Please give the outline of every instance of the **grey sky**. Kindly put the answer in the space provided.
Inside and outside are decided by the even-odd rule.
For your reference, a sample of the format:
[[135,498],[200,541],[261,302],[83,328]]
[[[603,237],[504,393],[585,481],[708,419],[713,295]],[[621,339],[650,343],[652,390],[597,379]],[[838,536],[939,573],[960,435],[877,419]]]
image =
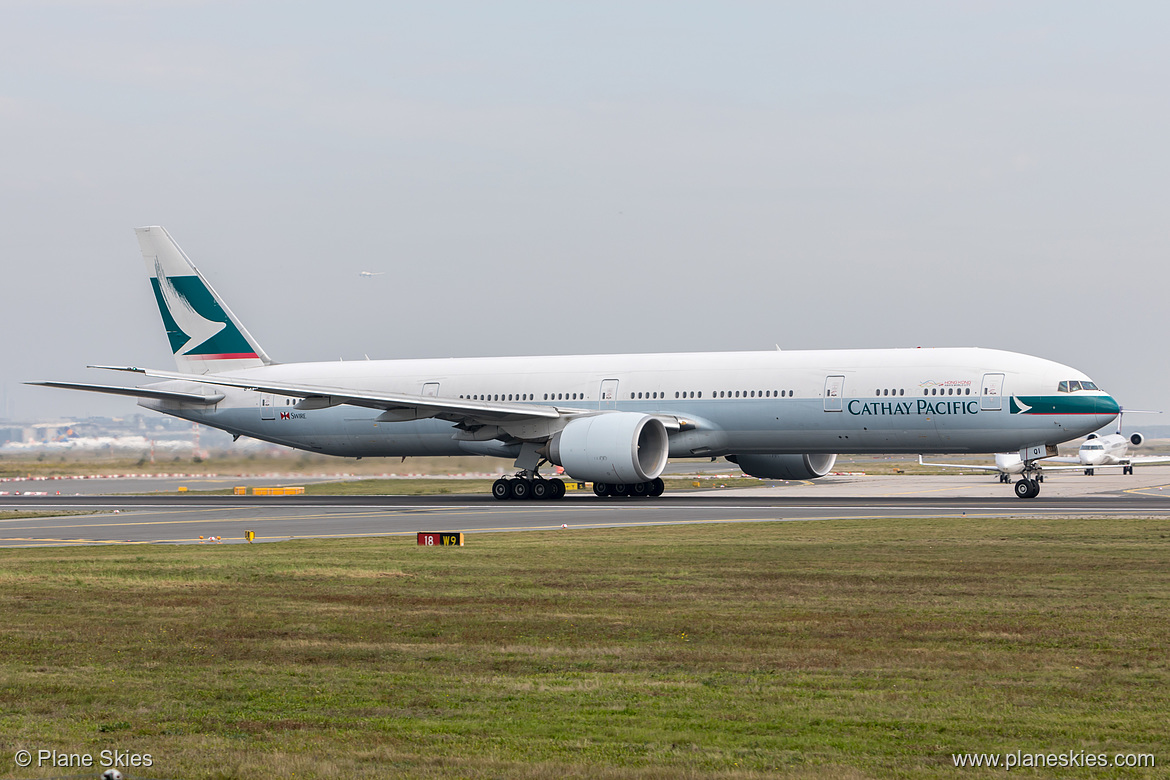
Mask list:
[[667,350],[977,345],[1017,350],[1075,365],[1130,407],[1170,409],[1164,346],[1170,119],[1170,6],[1159,3],[482,3],[98,2],[0,2],[0,253],[4,267],[0,360],[8,410],[19,419],[134,413],[133,401],[20,386],[34,379],[120,380],[83,367],[94,362],[172,367],[132,227],[164,224],[273,357],[279,360]]

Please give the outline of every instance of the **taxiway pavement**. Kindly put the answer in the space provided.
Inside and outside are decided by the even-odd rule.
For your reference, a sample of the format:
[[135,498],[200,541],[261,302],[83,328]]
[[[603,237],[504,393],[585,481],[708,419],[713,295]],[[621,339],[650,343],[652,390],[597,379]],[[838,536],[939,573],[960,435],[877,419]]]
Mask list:
[[[1046,479],[1040,498],[1028,500],[1015,499],[1010,486],[985,475],[909,476],[839,476],[807,483],[779,483],[774,486],[668,493],[660,499],[599,499],[590,494],[569,494],[563,502],[498,502],[487,496],[214,496],[159,494],[141,496],[101,495],[0,496],[0,512],[19,512],[0,520],[0,546],[28,546],[143,543],[196,543],[218,536],[226,543],[243,541],[245,530],[255,531],[257,541],[397,535],[411,535],[422,531],[504,532],[656,525],[691,523],[763,522],[929,516],[954,518],[958,523],[984,517],[1133,517],[1170,518],[1170,467],[1149,467],[1129,476],[1064,474]],[[56,516],[19,516],[58,512],[70,513]]]

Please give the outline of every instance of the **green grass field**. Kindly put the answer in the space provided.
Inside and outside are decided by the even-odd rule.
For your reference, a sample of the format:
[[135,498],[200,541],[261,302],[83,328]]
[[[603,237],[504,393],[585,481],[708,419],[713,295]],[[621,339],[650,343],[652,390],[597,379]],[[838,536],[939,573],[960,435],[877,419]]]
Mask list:
[[0,550],[0,777],[60,777],[77,771],[17,769],[11,758],[20,748],[92,753],[108,749],[152,754],[153,766],[127,775],[160,778],[520,777],[531,778],[992,777],[1004,770],[953,768],[952,752],[1137,752],[1155,755],[1156,769],[1016,770],[1011,776],[1162,777],[1170,757],[1170,525],[1161,520],[911,520],[753,524],[472,535],[464,549],[419,549],[403,537],[225,546],[55,548]]

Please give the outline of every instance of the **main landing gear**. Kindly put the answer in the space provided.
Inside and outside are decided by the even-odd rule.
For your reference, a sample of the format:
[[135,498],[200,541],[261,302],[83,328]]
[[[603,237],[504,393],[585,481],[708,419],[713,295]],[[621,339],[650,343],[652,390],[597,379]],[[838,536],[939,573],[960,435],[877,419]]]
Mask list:
[[521,474],[511,478],[500,478],[493,483],[492,490],[493,497],[499,500],[559,500],[566,494],[566,488],[564,482],[559,479],[545,479],[537,475],[529,476]]
[[660,477],[650,481],[626,484],[594,482],[594,493],[600,497],[624,498],[655,497],[661,496],[664,491],[664,482]]
[[[522,473],[510,478],[500,478],[493,483],[491,495],[498,500],[559,500],[566,494],[565,483],[559,479],[545,479],[537,475],[531,476]],[[651,481],[628,484],[620,484],[595,482],[593,487],[595,495],[605,498],[651,498],[663,495],[665,485],[661,477]]]

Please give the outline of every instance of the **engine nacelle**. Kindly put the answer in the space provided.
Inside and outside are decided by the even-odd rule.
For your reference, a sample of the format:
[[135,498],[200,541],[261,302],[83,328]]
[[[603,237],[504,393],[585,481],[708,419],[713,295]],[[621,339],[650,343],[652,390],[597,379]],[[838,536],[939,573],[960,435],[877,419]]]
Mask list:
[[802,480],[813,479],[825,476],[832,469],[837,456],[833,454],[779,454],[777,455],[735,455],[727,456],[727,460],[737,464],[745,474],[764,479]]
[[566,473],[574,479],[615,484],[628,484],[651,481],[660,475],[667,463],[669,444],[666,428],[660,420],[652,416],[629,412],[612,412],[574,419],[550,440],[548,449],[551,462],[564,468]]
[[1128,438],[1131,444],[1136,447],[1141,446],[1144,441],[1144,437],[1141,433],[1135,432]]

